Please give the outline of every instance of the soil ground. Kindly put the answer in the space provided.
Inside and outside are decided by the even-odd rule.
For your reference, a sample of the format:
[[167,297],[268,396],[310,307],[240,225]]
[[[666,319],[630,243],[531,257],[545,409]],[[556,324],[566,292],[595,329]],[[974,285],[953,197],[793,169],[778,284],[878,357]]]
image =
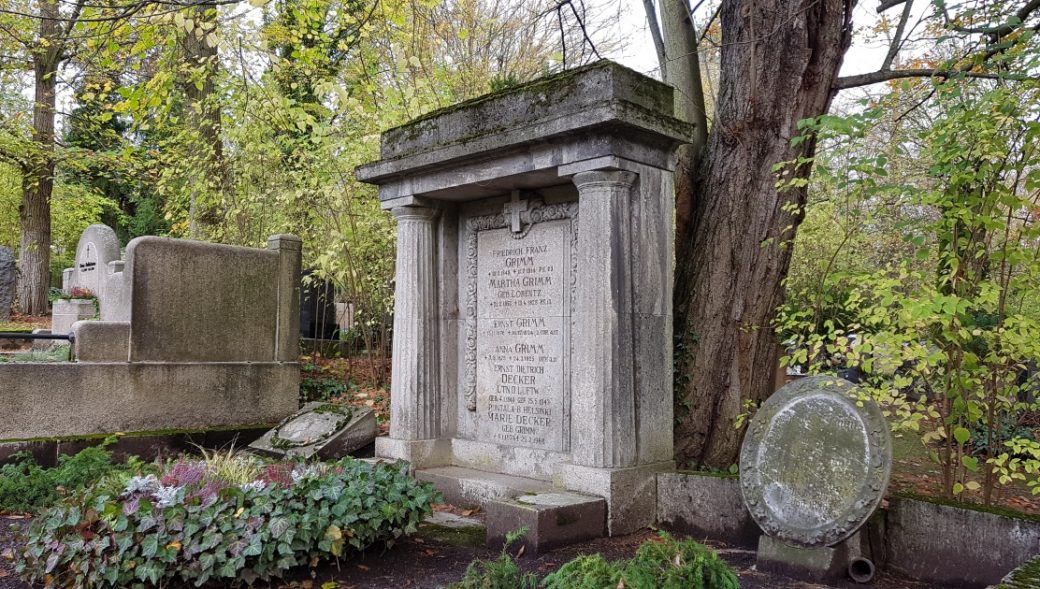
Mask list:
[[[456,540],[445,536],[442,528],[422,527],[419,533],[386,550],[372,550],[311,571],[305,569],[294,573],[282,582],[271,587],[299,589],[435,589],[458,580],[473,559],[495,559],[499,553],[484,546],[474,546],[461,534]],[[599,553],[612,560],[627,558],[633,555],[638,545],[653,535],[652,531],[647,530],[630,536],[598,539],[559,549],[537,558],[521,557],[518,561],[523,569],[543,575],[549,573],[579,554]],[[757,572],[754,567],[755,552],[708,542],[737,571],[742,589],[820,589],[830,587],[849,589],[864,585],[845,584],[825,585],[808,583],[785,577]],[[29,520],[0,516],[0,589],[32,589],[29,585],[19,580],[12,570],[13,560],[19,549],[14,530],[23,528]],[[940,589],[936,586],[907,580],[882,573],[869,587],[876,589]]]

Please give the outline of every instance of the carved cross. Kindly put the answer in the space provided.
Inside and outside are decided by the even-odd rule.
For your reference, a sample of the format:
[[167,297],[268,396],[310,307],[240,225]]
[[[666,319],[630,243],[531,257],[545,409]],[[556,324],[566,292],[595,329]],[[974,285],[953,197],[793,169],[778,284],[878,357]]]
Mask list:
[[511,232],[518,233],[522,231],[520,213],[528,210],[528,200],[520,201],[519,190],[512,190],[511,200],[504,205],[503,214],[510,218]]

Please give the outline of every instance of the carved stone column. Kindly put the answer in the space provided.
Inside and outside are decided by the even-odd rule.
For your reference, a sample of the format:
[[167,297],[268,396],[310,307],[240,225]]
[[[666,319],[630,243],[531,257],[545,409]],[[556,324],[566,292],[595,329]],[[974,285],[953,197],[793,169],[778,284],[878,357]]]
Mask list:
[[406,206],[393,209],[398,224],[396,264],[396,278],[392,370],[390,437],[397,440],[413,441],[439,438],[442,433],[442,416],[439,386],[440,378],[437,260],[436,209],[422,206]]
[[634,382],[634,359],[632,329],[632,245],[630,204],[632,188],[638,175],[627,171],[591,171],[576,174],[572,179],[579,192],[580,212],[577,251],[578,276],[575,309],[576,327],[572,382],[572,422],[581,426],[573,429],[573,462],[577,465],[612,468],[636,465],[638,431]]

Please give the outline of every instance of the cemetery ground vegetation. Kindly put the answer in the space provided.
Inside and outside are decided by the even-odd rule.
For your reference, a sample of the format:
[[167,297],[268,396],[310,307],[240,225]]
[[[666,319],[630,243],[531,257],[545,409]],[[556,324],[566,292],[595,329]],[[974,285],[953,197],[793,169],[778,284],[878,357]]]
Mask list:
[[[78,455],[55,469],[12,474],[10,478],[51,483],[61,471],[77,489],[61,498],[48,494],[34,504],[51,506],[38,511],[26,531],[14,569],[28,581],[59,587],[140,587],[181,583],[198,587],[210,581],[224,587],[282,578],[292,569],[336,560],[375,545],[389,546],[406,534],[414,533],[439,496],[431,486],[414,481],[399,466],[373,465],[347,458],[331,463],[272,461],[226,452],[204,453],[202,457],[184,457],[143,467],[138,461],[113,470],[102,448],[92,453]],[[82,479],[103,466],[109,470],[103,475]]]

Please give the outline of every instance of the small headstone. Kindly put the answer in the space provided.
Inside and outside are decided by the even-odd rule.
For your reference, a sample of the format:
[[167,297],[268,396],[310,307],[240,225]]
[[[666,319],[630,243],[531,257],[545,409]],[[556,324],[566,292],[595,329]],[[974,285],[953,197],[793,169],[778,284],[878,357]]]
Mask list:
[[377,429],[375,415],[372,409],[319,402],[312,402],[252,443],[249,448],[261,453],[282,457],[294,456],[308,458],[316,455],[321,458],[336,458],[364,447],[375,439]]
[[804,547],[832,546],[852,536],[870,517],[880,502],[888,484],[892,460],[891,440],[888,427],[880,408],[872,400],[855,398],[853,384],[836,377],[819,376],[798,380],[783,387],[765,402],[753,418],[742,448],[740,460],[741,484],[745,502],[752,516],[765,533],[789,545]]
[[89,226],[83,233],[78,243],[74,267],[68,283],[64,285],[67,290],[76,287],[85,288],[99,298],[103,298],[106,272],[110,261],[120,260],[120,250],[119,241],[113,229],[103,224],[95,224]]
[[17,270],[14,256],[10,248],[0,246],[0,321],[8,321],[10,317],[11,306],[14,298],[17,281]]

